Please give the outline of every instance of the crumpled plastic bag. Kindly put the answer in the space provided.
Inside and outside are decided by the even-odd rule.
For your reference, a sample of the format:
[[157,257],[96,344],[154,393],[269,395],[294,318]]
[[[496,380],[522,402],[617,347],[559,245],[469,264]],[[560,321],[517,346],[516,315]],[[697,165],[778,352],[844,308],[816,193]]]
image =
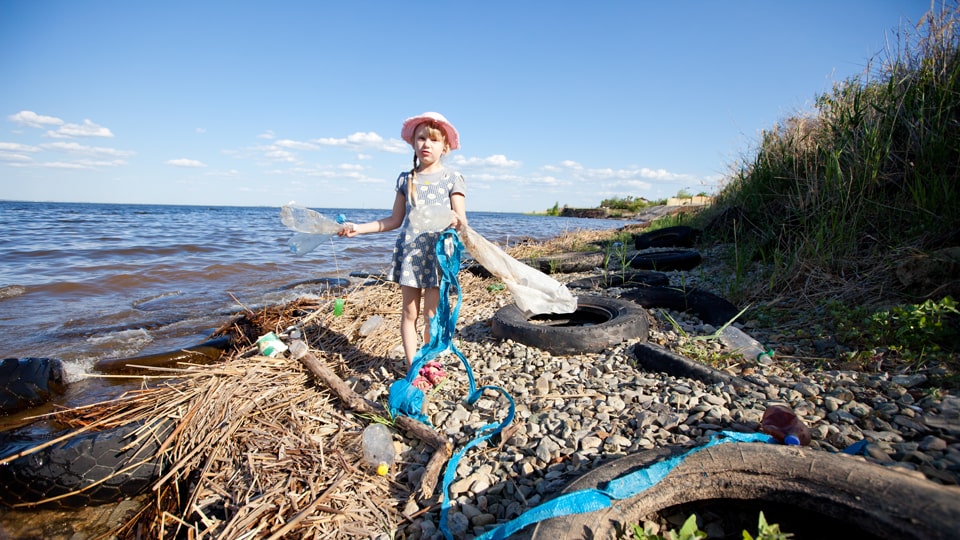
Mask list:
[[[571,313],[577,310],[577,300],[567,287],[540,271],[516,260],[468,226],[464,225],[459,232],[463,244],[473,257],[490,272],[501,280],[512,294],[519,309],[528,317],[540,314],[555,313]],[[408,216],[411,226],[422,231],[439,231],[448,228],[453,219],[453,210],[440,204],[413,208]]]
[[460,231],[461,240],[472,256],[491,273],[501,279],[513,296],[517,306],[528,317],[539,314],[554,313],[571,313],[577,310],[577,300],[566,286],[538,270],[511,257],[498,247],[465,224]]

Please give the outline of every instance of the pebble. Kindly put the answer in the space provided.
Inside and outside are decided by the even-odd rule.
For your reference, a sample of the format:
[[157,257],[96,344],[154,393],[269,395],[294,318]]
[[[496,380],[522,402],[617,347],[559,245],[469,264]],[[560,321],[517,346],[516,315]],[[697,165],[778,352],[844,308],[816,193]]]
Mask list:
[[[450,492],[452,503],[447,525],[455,538],[469,540],[556,496],[573,480],[606,461],[644,449],[705,444],[718,430],[756,431],[763,411],[772,402],[791,405],[811,428],[812,447],[835,453],[860,440],[868,440],[861,458],[881,465],[905,468],[941,484],[960,484],[960,397],[938,393],[910,392],[928,380],[923,374],[897,375],[839,370],[803,370],[787,357],[742,364],[733,373],[758,386],[737,387],[641,370],[630,352],[633,342],[622,343],[597,354],[555,356],[520,343],[492,338],[489,325],[474,324],[459,328],[457,347],[471,363],[477,385],[497,385],[516,400],[516,431],[504,442],[495,437],[470,449],[460,461]],[[427,403],[427,412],[437,429],[451,437],[457,451],[482,426],[500,421],[509,409],[506,400],[489,392],[474,406],[466,406],[467,377],[460,362],[442,358],[449,379]],[[440,505],[417,516],[405,532],[410,539],[440,539]],[[679,340],[662,310],[651,310],[650,342],[669,344]],[[423,466],[400,467],[397,479],[412,491],[418,488]],[[776,335],[791,352],[830,345],[800,338],[788,343],[785,331]],[[694,332],[706,326],[689,314],[670,311],[669,316]],[[403,463],[423,463],[413,454],[426,452],[413,440]],[[501,305],[490,305],[476,320],[489,320]],[[704,340],[696,342],[708,348],[714,345]]]

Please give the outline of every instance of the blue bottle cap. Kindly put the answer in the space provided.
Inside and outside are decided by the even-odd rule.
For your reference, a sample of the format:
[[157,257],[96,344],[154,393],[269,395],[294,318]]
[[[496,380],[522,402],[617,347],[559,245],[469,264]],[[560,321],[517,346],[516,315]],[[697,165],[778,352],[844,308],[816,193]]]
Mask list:
[[784,437],[784,444],[789,445],[799,446],[801,444],[799,439],[794,435],[788,435]]

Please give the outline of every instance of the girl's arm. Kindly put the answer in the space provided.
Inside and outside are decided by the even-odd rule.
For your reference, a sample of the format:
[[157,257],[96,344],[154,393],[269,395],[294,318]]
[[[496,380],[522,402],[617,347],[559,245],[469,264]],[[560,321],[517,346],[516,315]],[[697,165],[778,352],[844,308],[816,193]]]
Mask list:
[[451,202],[451,207],[455,214],[456,218],[451,225],[459,230],[463,226],[468,224],[466,216],[465,203],[465,196],[461,193],[453,193],[450,198]]
[[370,222],[360,224],[356,224],[348,222],[344,224],[338,232],[339,236],[353,237],[360,234],[364,234],[391,231],[399,227],[403,222],[406,211],[406,203],[405,196],[397,192],[394,203],[392,213],[389,217]]

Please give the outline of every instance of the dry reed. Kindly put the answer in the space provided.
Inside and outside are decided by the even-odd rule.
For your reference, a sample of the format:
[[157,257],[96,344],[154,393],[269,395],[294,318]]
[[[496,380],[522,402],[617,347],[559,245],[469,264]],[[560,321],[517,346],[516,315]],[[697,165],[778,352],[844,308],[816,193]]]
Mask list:
[[[283,334],[299,329],[314,355],[360,392],[383,397],[385,388],[407,370],[400,348],[398,286],[374,279],[363,285],[245,313],[217,331],[235,336],[236,349],[215,365],[187,365],[153,369],[158,378],[142,378],[145,384],[159,382],[111,401],[55,412],[56,420],[76,428],[75,433],[134,422],[144,422],[131,447],[148,438],[161,439],[162,471],[140,512],[113,534],[121,538],[365,538],[394,533],[406,518],[401,511],[412,494],[408,485],[371,474],[361,465],[360,433],[371,420],[348,409],[297,360],[260,356],[255,345],[256,337],[270,331]],[[458,277],[463,295],[459,318],[469,321],[510,300],[508,291],[492,286],[497,279],[462,271]],[[574,232],[542,244],[522,244],[509,250],[514,257],[565,251],[611,234]],[[384,320],[374,332],[361,337],[359,327],[377,315]],[[335,293],[341,293],[345,306],[341,316],[333,313]],[[415,447],[418,441],[403,441]]]

